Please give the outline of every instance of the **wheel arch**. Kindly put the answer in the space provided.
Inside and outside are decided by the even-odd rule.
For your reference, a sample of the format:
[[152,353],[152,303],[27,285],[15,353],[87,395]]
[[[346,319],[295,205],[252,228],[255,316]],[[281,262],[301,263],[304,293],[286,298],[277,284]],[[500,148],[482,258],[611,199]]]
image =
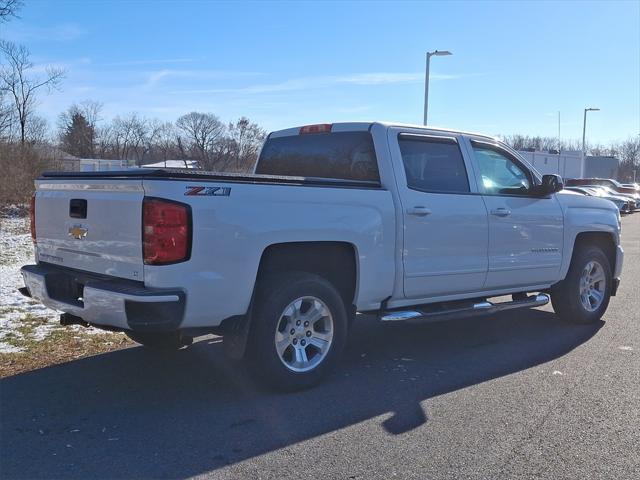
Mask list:
[[223,335],[225,350],[230,357],[238,359],[244,356],[248,338],[251,329],[253,302],[261,281],[269,275],[288,272],[306,272],[315,274],[325,279],[335,286],[343,300],[350,324],[356,313],[356,300],[358,293],[358,258],[357,247],[350,242],[336,241],[303,241],[295,242],[276,243],[266,246],[262,252],[255,280],[249,308],[246,314],[225,319],[218,330]]
[[306,241],[302,242],[289,242],[272,244],[265,248],[262,253],[256,278],[256,286],[265,275],[296,271],[312,273],[320,276],[330,282],[339,292],[348,311],[354,308],[358,292],[358,262],[357,247],[350,242],[334,241]]
[[569,266],[579,249],[589,245],[595,245],[602,249],[609,262],[612,273],[613,273],[616,265],[616,257],[617,253],[616,248],[616,240],[613,233],[605,231],[584,231],[577,234],[574,240],[572,248],[571,259],[562,277],[564,279],[567,275]]

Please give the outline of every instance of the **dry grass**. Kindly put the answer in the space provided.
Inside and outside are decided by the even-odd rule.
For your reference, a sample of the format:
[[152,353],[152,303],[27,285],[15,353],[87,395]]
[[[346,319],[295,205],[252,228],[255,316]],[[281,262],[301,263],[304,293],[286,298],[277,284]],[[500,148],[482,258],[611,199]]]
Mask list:
[[23,351],[14,353],[0,353],[0,378],[6,377],[33,370],[123,348],[135,344],[123,334],[110,332],[98,333],[81,330],[75,328],[57,327],[43,339],[37,340],[29,337],[31,332],[46,321],[35,318],[27,318],[13,336],[5,337],[4,341],[10,344],[23,349]]

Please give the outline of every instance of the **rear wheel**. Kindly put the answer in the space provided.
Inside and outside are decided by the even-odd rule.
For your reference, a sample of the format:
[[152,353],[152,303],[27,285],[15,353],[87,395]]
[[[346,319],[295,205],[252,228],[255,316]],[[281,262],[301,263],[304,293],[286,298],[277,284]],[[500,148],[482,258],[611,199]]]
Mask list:
[[347,331],[347,316],[341,296],[331,283],[319,276],[305,273],[292,273],[267,277],[262,282],[256,300],[246,355],[251,367],[257,378],[278,389],[285,390],[297,390],[311,387],[319,382],[335,366],[346,343]]
[[602,249],[596,246],[585,246],[575,253],[568,273],[565,279],[554,286],[551,292],[552,303],[554,310],[562,320],[573,323],[592,323],[598,321],[607,309],[611,295],[612,275],[609,261]]
[[125,333],[130,339],[146,347],[154,350],[167,351],[177,350],[191,343],[192,338],[183,336],[180,332],[137,332],[129,331]]

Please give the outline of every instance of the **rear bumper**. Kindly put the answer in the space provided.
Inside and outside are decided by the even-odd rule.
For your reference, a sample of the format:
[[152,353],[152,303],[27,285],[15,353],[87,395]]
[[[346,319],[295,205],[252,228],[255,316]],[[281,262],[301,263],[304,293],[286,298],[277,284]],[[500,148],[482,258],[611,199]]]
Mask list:
[[47,307],[77,316],[89,324],[125,330],[146,331],[169,331],[179,329],[183,319],[186,300],[185,292],[179,290],[153,289],[145,287],[142,283],[118,278],[102,276],[41,263],[37,265],[29,265],[22,267],[21,271],[29,296],[39,301]]

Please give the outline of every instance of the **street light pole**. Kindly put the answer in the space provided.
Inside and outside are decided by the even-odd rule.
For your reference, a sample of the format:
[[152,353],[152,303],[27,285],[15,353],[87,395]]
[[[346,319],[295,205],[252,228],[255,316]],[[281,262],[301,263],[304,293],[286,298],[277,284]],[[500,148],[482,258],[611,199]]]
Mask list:
[[583,157],[585,154],[585,148],[586,142],[585,144],[586,138],[586,124],[587,112],[590,111],[598,111],[601,109],[597,108],[586,108],[584,109],[583,130],[582,147]]
[[582,150],[581,174],[581,177],[584,177],[585,164],[586,150],[585,152],[586,146],[586,124],[587,112],[592,111],[599,111],[599,108],[585,108],[584,110],[583,127]]
[[425,85],[424,110],[423,125],[427,126],[428,112],[428,102],[429,80],[429,74],[430,60],[431,56],[445,56],[452,55],[452,53],[448,51],[440,51],[436,50],[432,52],[427,52],[426,57]]
[[562,140],[560,140],[560,110],[558,110],[558,155],[560,155],[560,150],[562,150]]

